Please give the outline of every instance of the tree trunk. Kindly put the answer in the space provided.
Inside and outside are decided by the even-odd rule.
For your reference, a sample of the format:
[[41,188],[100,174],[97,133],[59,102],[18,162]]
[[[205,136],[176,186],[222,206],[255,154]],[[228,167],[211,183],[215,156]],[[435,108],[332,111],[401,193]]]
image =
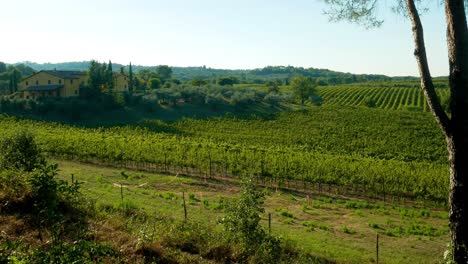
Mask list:
[[468,202],[468,192],[466,186],[468,186],[468,141],[465,136],[468,135],[468,128],[465,128],[464,134],[455,135],[447,139],[449,156],[450,170],[450,193],[449,198],[450,210],[449,214],[453,260],[457,263],[468,263]]
[[447,23],[447,42],[450,68],[449,77],[451,96],[450,108],[452,117],[451,119],[452,133],[447,139],[449,155],[450,169],[450,194],[449,198],[450,206],[450,210],[449,214],[453,260],[457,263],[468,263],[468,166],[468,31],[464,4],[464,0],[447,0],[445,4],[445,8]]
[[447,42],[450,68],[449,77],[451,96],[450,106],[451,118],[444,112],[435,92],[430,73],[426,55],[422,25],[415,5],[413,0],[406,0],[407,9],[413,28],[415,47],[415,53],[421,77],[421,84],[425,97],[432,112],[446,136],[450,168],[450,189],[449,198],[450,210],[449,214],[451,239],[452,246],[451,251],[455,263],[468,263],[468,145],[468,31],[464,4],[464,0],[446,0],[445,5],[447,24]]

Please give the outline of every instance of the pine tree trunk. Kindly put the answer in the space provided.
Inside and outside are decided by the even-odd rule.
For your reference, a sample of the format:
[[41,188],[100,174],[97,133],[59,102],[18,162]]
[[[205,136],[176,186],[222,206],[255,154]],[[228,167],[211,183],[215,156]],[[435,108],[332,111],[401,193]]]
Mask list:
[[463,132],[448,138],[447,142],[448,146],[450,169],[450,195],[449,197],[450,211],[449,215],[452,247],[453,260],[457,263],[468,263],[468,192],[465,187],[468,186],[468,141],[467,137],[468,133],[468,127],[465,127]]
[[451,120],[450,129],[447,138],[450,168],[450,193],[449,197],[450,207],[450,213],[449,213],[453,260],[457,263],[468,263],[468,31],[464,4],[464,0],[446,0],[445,8],[447,23],[447,42],[450,68],[449,77],[451,96],[450,108],[451,112]]
[[445,7],[447,26],[447,43],[450,69],[449,77],[451,96],[450,108],[451,118],[444,112],[436,93],[433,85],[426,54],[422,25],[417,10],[414,0],[406,0],[407,10],[412,24],[415,46],[415,53],[421,78],[421,85],[427,102],[434,116],[445,135],[447,140],[447,148],[449,156],[450,174],[450,190],[449,197],[450,209],[449,218],[453,260],[458,264],[468,264],[468,31],[464,4],[464,0],[445,0]]

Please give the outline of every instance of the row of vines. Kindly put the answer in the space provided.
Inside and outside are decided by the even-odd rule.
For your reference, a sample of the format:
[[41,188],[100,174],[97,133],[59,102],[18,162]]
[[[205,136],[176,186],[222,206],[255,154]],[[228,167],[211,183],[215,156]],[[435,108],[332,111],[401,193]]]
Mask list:
[[[424,99],[423,94],[421,89],[415,85],[407,86],[409,85],[393,86],[364,86],[355,84],[353,85],[327,86],[318,88],[318,94],[324,99],[324,103],[328,105],[355,106],[366,106],[375,108],[397,110],[402,110],[421,111],[428,112],[429,109]],[[435,90],[442,102],[448,103],[448,99],[450,92],[448,88],[439,88]]]
[[[349,186],[382,195],[406,196],[441,201],[445,201],[448,190],[448,170],[443,158],[433,158],[434,151],[443,157],[443,142],[435,127],[429,126],[427,130],[405,132],[399,131],[405,128],[392,126],[378,129],[387,134],[382,135],[375,131],[370,132],[362,131],[363,123],[348,127],[344,124],[335,125],[345,115],[357,115],[356,111],[345,112],[332,108],[319,108],[308,111],[282,114],[270,120],[255,119],[249,120],[241,120],[226,118],[202,120],[186,119],[173,124],[162,123],[157,121],[130,126],[102,128],[92,128],[76,127],[47,122],[24,120],[8,117],[0,117],[0,133],[8,133],[25,128],[34,132],[43,149],[54,156],[66,158],[73,157],[83,160],[95,160],[119,162],[137,162],[145,164],[157,164],[165,168],[190,169],[208,177],[213,176],[235,177],[246,174],[253,175],[260,181],[273,181],[278,185],[284,185],[292,181],[300,181],[306,184],[326,184],[338,186]],[[398,149],[399,145],[403,146],[408,139],[413,139],[417,142],[405,144],[418,144],[430,154],[425,158],[411,158],[419,153],[410,153],[411,149]],[[364,111],[357,117],[370,123],[381,122],[385,115],[378,117]],[[320,111],[331,124],[326,125],[325,119],[315,125],[313,119],[318,118]],[[385,144],[381,145],[383,151],[372,145],[383,140]],[[409,119],[401,118],[405,125],[412,126]],[[393,133],[403,136],[403,141],[397,144],[402,138],[393,138]],[[378,151],[388,156],[379,157]],[[344,146],[334,145],[342,141]],[[433,132],[436,139],[429,138]],[[420,120],[412,118],[411,123]],[[424,117],[420,117],[423,125]],[[318,125],[322,127],[308,127]]]

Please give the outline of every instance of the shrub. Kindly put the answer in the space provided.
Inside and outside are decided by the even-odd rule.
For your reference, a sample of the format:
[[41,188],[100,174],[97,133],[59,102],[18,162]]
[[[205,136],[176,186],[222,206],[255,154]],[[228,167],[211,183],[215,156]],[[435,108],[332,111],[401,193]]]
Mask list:
[[45,220],[41,223],[53,223],[62,217],[59,208],[59,203],[66,203],[75,204],[76,201],[79,195],[79,183],[75,182],[70,185],[66,181],[56,179],[57,173],[57,164],[51,165],[43,165],[35,171],[29,180],[32,191],[32,197],[34,204],[34,209],[39,218]]
[[227,212],[226,216],[221,220],[222,224],[232,240],[241,242],[247,245],[259,245],[265,236],[265,232],[259,223],[261,219],[259,214],[264,212],[262,206],[264,198],[264,194],[256,190],[251,178],[245,177],[242,181],[242,192],[239,198],[229,204],[226,210]]
[[367,96],[368,97],[365,97],[362,104],[365,106],[369,107],[370,108],[374,108],[376,107],[376,103],[377,103],[375,99],[371,97]]
[[15,133],[10,136],[5,138],[0,142],[0,163],[1,167],[8,169],[12,169],[23,170],[29,172],[40,166],[45,163],[45,161],[40,149],[37,145],[32,134],[29,131],[23,130],[13,132]]

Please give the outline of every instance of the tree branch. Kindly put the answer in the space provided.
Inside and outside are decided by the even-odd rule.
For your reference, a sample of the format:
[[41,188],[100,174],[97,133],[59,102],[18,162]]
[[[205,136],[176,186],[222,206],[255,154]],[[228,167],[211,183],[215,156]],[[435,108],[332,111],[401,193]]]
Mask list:
[[376,18],[376,9],[378,0],[323,0],[331,7],[324,13],[329,16],[331,21],[338,21],[345,20],[362,25],[369,29],[370,28],[378,27],[382,25],[383,21]]
[[414,54],[417,61],[421,79],[421,85],[424,95],[432,113],[446,135],[451,135],[451,128],[450,119],[443,109],[435,91],[430,72],[426,53],[423,30],[422,24],[414,0],[406,0],[406,6],[408,13],[408,15],[411,21],[414,39],[415,49]]

